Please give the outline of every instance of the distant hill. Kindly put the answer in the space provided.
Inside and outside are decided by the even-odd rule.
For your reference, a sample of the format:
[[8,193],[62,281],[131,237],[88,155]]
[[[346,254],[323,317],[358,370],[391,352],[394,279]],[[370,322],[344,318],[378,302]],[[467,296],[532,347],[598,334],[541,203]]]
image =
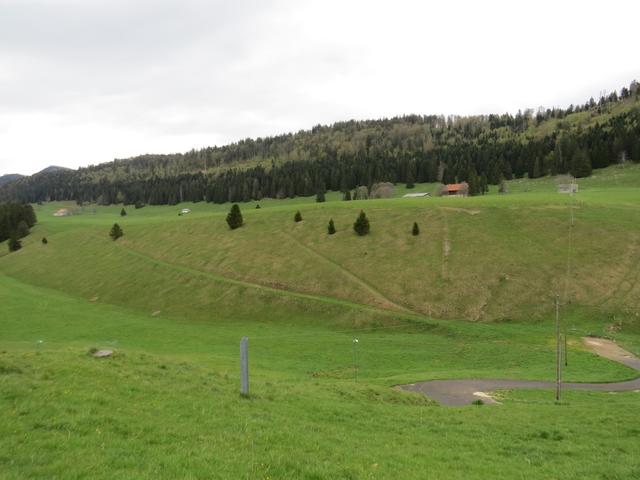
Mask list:
[[21,178],[23,178],[23,175],[17,174],[8,174],[0,176],[0,186],[13,182]]
[[38,174],[0,187],[0,201],[14,200],[28,202],[55,200],[72,200],[105,204],[119,203],[174,204],[184,201],[220,203],[313,195],[324,190],[342,191],[383,181],[407,184],[430,182],[453,183],[467,181],[471,196],[485,193],[488,185],[515,178],[538,178],[553,174],[571,174],[577,177],[590,176],[592,168],[603,168],[623,160],[640,161],[640,85],[633,81],[631,85],[598,100],[590,99],[585,104],[559,108],[520,111],[516,114],[498,114],[467,116],[409,115],[372,120],[351,120],[277,136],[245,140],[219,147],[209,147],[180,154],[146,155],[73,170],[51,167]]
[[47,167],[36,173],[36,175],[40,174],[44,174],[57,172],[60,171],[70,171],[71,169],[66,167],[56,166],[52,165]]

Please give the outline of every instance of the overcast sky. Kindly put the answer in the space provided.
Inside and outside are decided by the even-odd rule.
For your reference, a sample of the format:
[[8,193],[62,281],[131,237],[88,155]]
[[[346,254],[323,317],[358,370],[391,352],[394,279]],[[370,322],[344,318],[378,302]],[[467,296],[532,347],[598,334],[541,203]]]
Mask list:
[[146,153],[169,153],[231,142],[242,138],[272,135],[353,118],[374,118],[407,114],[466,114],[515,112],[519,109],[570,105],[621,87],[640,75],[640,52],[638,48],[638,25],[640,2],[609,0],[605,2],[535,1],[388,1],[152,0],[0,0],[0,173],[31,174],[51,164],[78,167]]

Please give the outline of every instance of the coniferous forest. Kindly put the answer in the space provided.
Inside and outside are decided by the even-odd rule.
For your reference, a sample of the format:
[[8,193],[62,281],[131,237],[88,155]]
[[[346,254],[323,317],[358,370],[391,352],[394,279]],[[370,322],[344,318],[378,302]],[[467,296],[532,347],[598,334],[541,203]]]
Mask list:
[[488,184],[498,185],[503,180],[527,176],[533,178],[554,174],[571,174],[577,177],[589,176],[592,169],[624,161],[640,162],[640,84],[634,81],[631,85],[598,100],[591,99],[584,104],[563,109],[537,109],[512,114],[458,117],[408,115],[389,119],[338,122],[330,126],[316,126],[310,130],[271,137],[244,140],[221,147],[210,147],[181,154],[139,156],[74,170],[61,169],[18,179],[0,187],[0,202],[35,202],[61,200],[84,202],[138,204],[174,204],[185,201],[203,201],[219,203],[316,195],[327,190],[344,191],[378,182],[408,183],[421,182],[453,183],[468,181],[471,195],[483,193]]

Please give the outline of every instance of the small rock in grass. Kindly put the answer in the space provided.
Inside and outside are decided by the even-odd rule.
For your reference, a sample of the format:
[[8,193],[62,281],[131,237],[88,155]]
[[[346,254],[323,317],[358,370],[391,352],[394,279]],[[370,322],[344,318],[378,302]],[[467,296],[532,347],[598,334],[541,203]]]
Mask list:
[[111,350],[105,349],[107,350],[98,350],[93,353],[92,356],[96,358],[104,358],[109,357],[113,355],[113,351]]

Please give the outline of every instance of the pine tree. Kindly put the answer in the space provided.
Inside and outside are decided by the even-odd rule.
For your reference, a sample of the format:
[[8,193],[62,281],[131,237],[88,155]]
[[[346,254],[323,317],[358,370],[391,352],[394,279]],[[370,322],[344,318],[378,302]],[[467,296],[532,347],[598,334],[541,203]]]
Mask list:
[[365,211],[361,211],[354,225],[354,230],[359,236],[363,236],[368,234],[370,230],[370,224],[364,212]]
[[233,204],[230,211],[226,217],[226,221],[229,226],[231,230],[241,227],[243,224],[243,218],[238,204]]
[[570,173],[577,178],[586,177],[590,176],[592,172],[592,168],[590,159],[588,154],[585,149],[578,149],[571,160],[571,164]]
[[119,238],[123,236],[123,231],[119,224],[115,223],[111,229],[109,234],[111,238],[115,241]]
[[332,235],[337,232],[336,231],[335,227],[334,222],[331,218],[328,225],[328,234],[330,235]]
[[412,230],[412,235],[414,236],[418,236],[420,232],[417,222],[414,222]]
[[295,215],[294,216],[294,220],[297,224],[297,222],[301,222],[303,220],[300,211],[297,211]]
[[20,239],[26,237],[30,232],[28,224],[24,220],[20,220],[18,224],[17,225],[15,233],[17,238]]
[[259,209],[261,208],[260,205],[261,204],[256,204],[256,207],[254,208]]
[[320,203],[325,202],[325,193],[321,191],[319,191],[316,195],[316,202]]
[[42,244],[44,245],[48,244],[48,241],[46,237],[43,237],[42,240]]
[[346,201],[351,201],[351,194],[350,190],[346,190],[344,193],[343,200]]
[[407,173],[406,189],[413,189],[415,186],[415,179],[412,168],[411,167]]
[[8,243],[8,248],[10,252],[14,252],[22,248],[21,242],[20,241],[14,231],[14,233],[11,236]]
[[122,217],[126,216],[127,214],[126,209],[125,211],[124,206],[121,210],[120,215]]

